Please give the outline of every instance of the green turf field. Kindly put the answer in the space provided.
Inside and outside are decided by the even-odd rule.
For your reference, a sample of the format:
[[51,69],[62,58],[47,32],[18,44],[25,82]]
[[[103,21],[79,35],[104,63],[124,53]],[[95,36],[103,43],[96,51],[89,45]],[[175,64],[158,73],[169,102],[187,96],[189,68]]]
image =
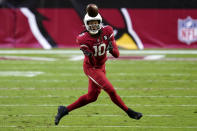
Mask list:
[[[115,131],[121,131],[125,130],[132,131],[174,131],[179,130],[184,131],[197,131],[197,51],[193,50],[186,50],[186,52],[164,53],[137,52],[131,51],[131,53],[122,51],[121,56],[142,57],[152,55],[163,55],[164,58],[157,60],[109,60],[106,65],[107,69],[107,76],[117,90],[118,93],[129,107],[144,114],[144,117],[138,121],[131,119],[120,109],[115,105],[111,101],[106,93],[103,90],[97,101],[79,109],[72,111],[69,115],[62,119],[58,126],[54,126],[54,117],[56,114],[58,105],[67,105],[75,101],[80,96],[87,92],[88,80],[83,71],[82,64],[82,60],[76,61],[71,61],[70,58],[79,58],[82,54],[76,50],[69,52],[71,50],[53,50],[49,51],[35,50],[9,50],[0,50],[0,131],[26,130],[53,131],[62,130],[91,131],[95,130],[102,131],[108,130]],[[35,58],[40,60],[28,60],[37,57]]]

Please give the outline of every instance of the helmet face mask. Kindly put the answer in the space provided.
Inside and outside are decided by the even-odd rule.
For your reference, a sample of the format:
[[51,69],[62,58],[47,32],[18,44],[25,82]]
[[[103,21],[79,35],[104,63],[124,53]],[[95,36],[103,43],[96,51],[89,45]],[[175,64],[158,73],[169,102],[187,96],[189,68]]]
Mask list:
[[87,13],[84,18],[84,22],[86,29],[89,33],[93,35],[97,34],[102,27],[102,19],[99,13],[96,17],[90,17]]
[[[98,32],[100,29],[100,21],[94,20],[90,21],[87,21],[87,26],[89,27],[87,27],[89,32],[92,34],[97,33],[98,33]],[[92,33],[93,32],[95,33]]]

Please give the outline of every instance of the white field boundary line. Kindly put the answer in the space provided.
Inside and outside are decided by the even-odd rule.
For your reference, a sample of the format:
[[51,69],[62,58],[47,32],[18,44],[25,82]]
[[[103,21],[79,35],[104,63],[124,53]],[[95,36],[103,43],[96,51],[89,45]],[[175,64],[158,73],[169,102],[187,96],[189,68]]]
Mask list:
[[[10,87],[4,88],[6,87],[0,87],[0,90],[87,90],[87,87],[74,87],[70,88],[60,87],[55,88],[51,87],[52,88],[48,87],[42,87],[38,88],[37,86],[37,88],[33,87]],[[114,89],[119,90],[197,90],[197,86],[196,88],[178,88],[174,87],[168,88],[161,88],[157,87],[153,88],[139,88],[141,87],[137,88],[118,88],[118,87]]]
[[[0,104],[0,107],[57,107],[60,105],[52,104],[33,104],[35,105],[29,104]],[[157,105],[150,105],[148,104],[144,105],[138,104],[134,105],[132,104],[128,104],[128,106],[137,107],[143,106],[144,107],[197,107],[197,104],[190,104],[174,105],[168,104],[164,105],[166,104],[162,105],[163,104]],[[116,106],[113,104],[89,104],[88,106],[92,107],[107,106]],[[68,105],[70,104],[66,104],[64,105]]]
[[[194,61],[187,61],[187,63],[186,63],[183,61],[170,62],[162,61],[154,61],[156,62],[152,62],[151,64],[158,65],[176,65],[174,64],[178,65],[176,64],[181,65],[196,65],[196,62]],[[120,61],[122,62],[117,61],[113,60],[115,61],[107,61],[107,63],[112,64],[114,64],[118,66],[119,65],[127,65],[132,64],[136,65],[136,62],[134,61]],[[44,61],[24,61],[26,65],[46,65],[46,62]],[[18,63],[10,61],[9,62],[7,61],[0,61],[1,64],[18,65],[22,65],[23,67],[24,63]],[[58,63],[62,65],[69,64],[68,61],[64,60],[66,61],[59,61]],[[81,63],[81,66],[79,67],[82,67],[82,62],[77,63],[73,62],[72,65],[73,67],[73,64],[77,66],[79,66],[79,63]],[[143,63],[143,65],[150,65],[150,63]]]
[[[83,53],[79,50],[0,50],[0,54],[81,54]],[[120,54],[197,54],[197,50],[120,50]]]
[[[130,126],[124,125],[126,126],[122,125],[94,125],[90,126],[84,125],[61,125],[57,126],[32,126],[33,128],[48,128],[46,129],[51,128],[143,128],[148,129],[149,127],[149,129],[153,128],[158,129],[156,128],[161,129],[196,129],[197,127],[197,126]],[[0,128],[18,128],[16,127],[30,128],[31,126],[27,126],[29,127],[24,126],[10,125],[2,125],[4,126],[0,126]]]
[[[7,115],[1,114],[0,117],[52,117],[55,115],[47,114],[43,115],[29,114],[24,114],[26,115],[22,114],[13,114]],[[74,116],[75,117],[124,117],[126,116],[127,118],[127,115],[115,115],[111,114],[99,115],[85,114],[87,115],[68,115],[72,117]],[[162,115],[156,114],[157,115],[153,114],[146,114],[142,116],[153,117],[170,117],[179,116],[184,117],[182,116],[192,117],[196,117],[193,115],[174,115],[160,114]]]
[[58,59],[54,58],[40,57],[34,57],[20,56],[0,56],[0,59],[4,58],[2,59],[15,60],[29,60],[42,61],[55,61]]
[[[0,96],[0,100],[2,98],[70,98],[74,97],[77,98],[80,96],[56,96],[48,95],[46,96]],[[126,98],[197,98],[197,96],[121,96],[119,97]],[[99,96],[99,98],[108,98],[108,96]]]

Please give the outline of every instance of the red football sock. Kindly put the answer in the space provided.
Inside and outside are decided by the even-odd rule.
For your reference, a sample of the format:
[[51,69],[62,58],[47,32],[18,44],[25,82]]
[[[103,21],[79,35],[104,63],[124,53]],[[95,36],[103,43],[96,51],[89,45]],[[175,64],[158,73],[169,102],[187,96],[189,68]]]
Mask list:
[[80,96],[78,100],[77,100],[73,103],[68,106],[67,107],[67,108],[69,112],[75,109],[79,108],[88,104],[97,100],[98,94],[94,93],[96,94],[91,93],[87,93],[89,94],[86,94],[82,96]]
[[73,110],[81,107],[89,103],[89,101],[87,99],[87,93],[86,95],[80,96],[78,100],[77,100],[73,103],[68,106],[67,107],[67,108],[69,112]]
[[124,103],[120,97],[116,92],[117,91],[113,92],[108,92],[110,93],[107,92],[109,95],[112,101],[123,110],[126,112],[127,112],[128,108]]

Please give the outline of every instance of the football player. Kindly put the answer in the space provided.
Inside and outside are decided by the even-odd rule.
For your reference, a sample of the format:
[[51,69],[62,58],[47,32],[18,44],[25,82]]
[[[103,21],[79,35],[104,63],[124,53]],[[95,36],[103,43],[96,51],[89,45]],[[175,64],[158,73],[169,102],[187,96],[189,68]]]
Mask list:
[[107,54],[108,50],[109,52],[113,57],[118,58],[119,56],[119,51],[115,41],[112,27],[108,25],[106,26],[102,26],[102,18],[100,14],[99,13],[95,16],[90,16],[88,12],[84,18],[84,22],[86,29],[86,31],[81,34],[77,37],[77,42],[80,46],[80,50],[83,51],[84,57],[85,55],[83,67],[85,73],[89,79],[88,93],[79,97],[75,102],[67,106],[68,107],[63,106],[59,106],[57,114],[55,118],[55,123],[57,126],[62,117],[66,115],[73,110],[79,108],[97,100],[98,97],[102,89],[107,92],[113,102],[129,115],[128,116],[134,119],[138,120],[142,117],[142,113],[137,112],[127,107],[117,93],[113,86],[107,78],[106,76],[105,63],[107,59]]

